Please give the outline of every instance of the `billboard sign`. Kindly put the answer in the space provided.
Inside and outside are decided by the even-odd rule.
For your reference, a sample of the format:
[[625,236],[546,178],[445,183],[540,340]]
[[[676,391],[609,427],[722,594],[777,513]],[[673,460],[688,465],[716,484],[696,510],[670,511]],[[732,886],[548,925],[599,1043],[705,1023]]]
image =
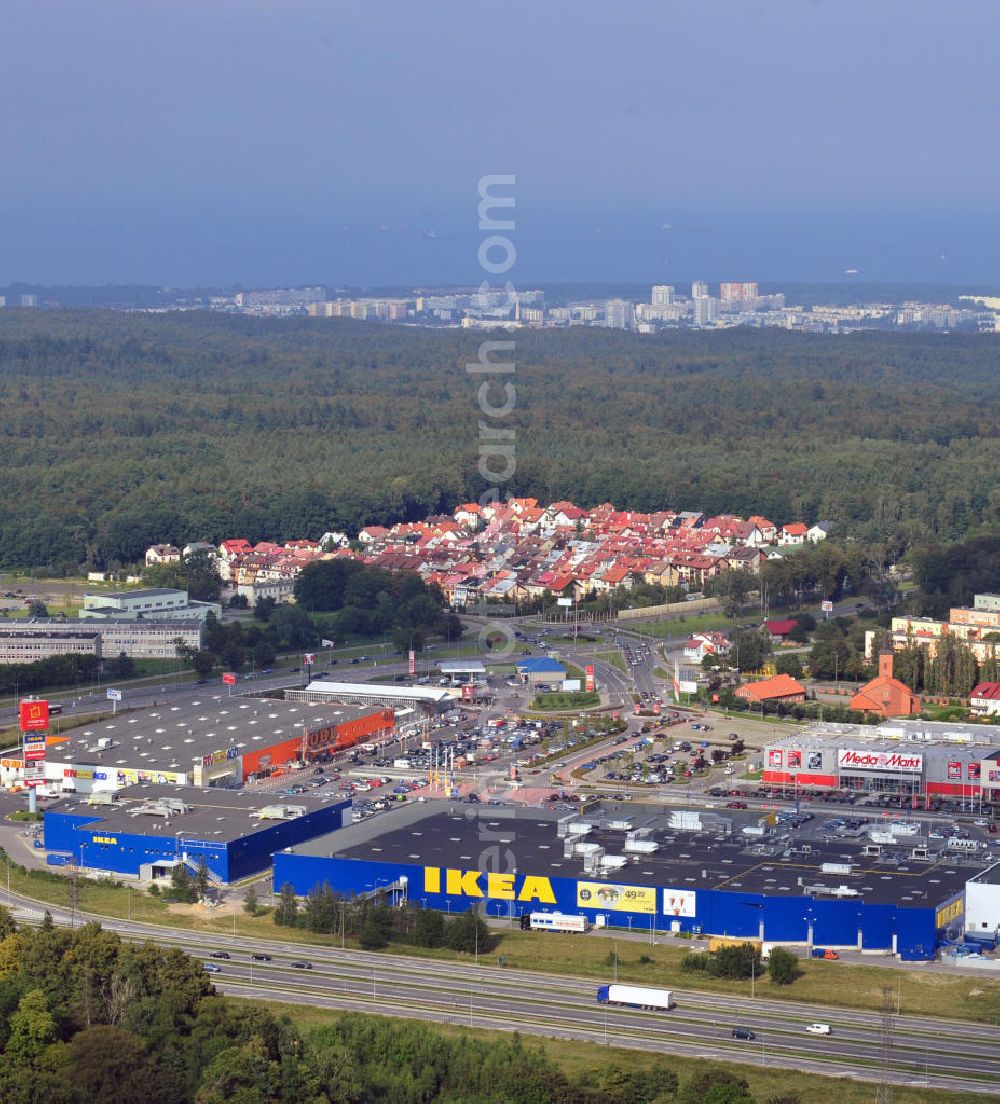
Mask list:
[[577,907],[583,907],[644,914],[649,915],[657,913],[657,892],[656,888],[608,884],[601,882],[578,881],[577,886]]
[[236,685],[237,679],[236,674],[232,672],[226,672],[222,674],[222,680],[223,684],[233,686],[231,685]]
[[585,667],[585,688],[587,692],[593,692],[595,688],[595,668],[592,664]]
[[821,601],[821,608],[822,612],[828,613],[833,612],[834,605],[832,601],[828,600]]
[[415,675],[416,671],[416,652],[411,648],[408,652],[408,672],[411,677]]
[[121,701],[123,696],[121,690],[112,687],[108,687],[106,693],[107,700],[116,701]]
[[771,767],[781,767],[783,764],[783,752],[780,750],[770,750],[768,754],[768,765]]
[[561,597],[556,599],[559,606],[570,607],[573,605],[573,599],[566,597]]
[[303,657],[303,664],[308,667],[314,665],[315,661],[315,653],[306,653]]
[[663,912],[668,916],[693,918],[696,914],[696,891],[690,890],[663,889]]
[[950,761],[947,766],[947,777],[950,779],[961,779],[962,775],[962,763],[959,761]]
[[698,689],[696,680],[687,680],[683,679],[678,681],[678,686],[681,693],[692,695],[696,694]]
[[48,729],[49,719],[49,706],[47,700],[20,701],[19,708],[19,719],[21,732],[43,731]]
[[793,750],[789,750],[787,756],[787,764],[789,768],[801,768],[801,751]]
[[25,763],[35,763],[44,762],[46,755],[46,737],[44,733],[34,733],[26,732],[23,737],[23,755]]
[[921,754],[894,752],[846,750],[838,750],[838,770],[888,771],[895,773],[921,774],[924,759]]

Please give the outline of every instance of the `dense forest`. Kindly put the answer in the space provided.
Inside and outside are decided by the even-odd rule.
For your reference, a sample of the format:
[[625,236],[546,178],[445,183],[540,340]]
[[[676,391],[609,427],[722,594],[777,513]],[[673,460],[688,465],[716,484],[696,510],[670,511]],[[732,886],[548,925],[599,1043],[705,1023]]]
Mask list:
[[[481,334],[371,325],[332,319],[263,320],[198,312],[152,315],[91,311],[35,312],[0,312],[0,564],[69,567],[135,562],[154,540],[317,537],[327,530],[417,518],[477,497],[488,488],[478,471],[480,378],[464,371],[477,357]],[[653,337],[590,328],[559,332],[516,332],[516,408],[502,423],[516,432],[516,473],[501,492],[648,510],[662,508],[765,514],[774,520],[834,518],[860,540],[949,541],[995,526],[1000,518],[1000,401],[995,390],[1000,348],[993,336],[810,335],[774,332],[671,333]]]
[[[74,931],[54,928],[47,919],[40,929],[18,930],[6,909],[0,908],[0,1104],[221,1104],[224,1100],[251,1104],[604,1104],[758,1104],[744,1081],[729,1071],[707,1065],[682,1084],[666,1064],[606,1064],[570,1078],[538,1047],[519,1038],[483,1039],[449,1035],[419,1022],[405,1023],[353,1014],[304,1031],[261,1004],[230,1001],[217,994],[200,962],[179,950],[126,942],[92,923]],[[787,1096],[772,1104],[797,1104],[797,1097]]]

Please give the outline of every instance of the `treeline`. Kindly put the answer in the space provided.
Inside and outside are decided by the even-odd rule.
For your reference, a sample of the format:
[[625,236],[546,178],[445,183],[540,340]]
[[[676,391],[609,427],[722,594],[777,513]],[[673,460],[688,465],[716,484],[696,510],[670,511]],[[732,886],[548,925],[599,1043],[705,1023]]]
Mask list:
[[[261,320],[199,313],[149,316],[97,311],[7,312],[0,320],[0,403],[4,411],[4,440],[0,460],[0,564],[70,568],[137,562],[148,544],[234,536],[274,539],[423,517],[478,497],[487,487],[479,473],[478,383],[462,367],[477,359],[479,338],[470,332],[413,330],[330,319]],[[997,371],[1000,349],[991,335],[914,336],[865,334],[837,337],[776,332],[666,333],[655,337],[580,328],[566,332],[517,333],[516,471],[504,492],[645,510],[668,507],[767,515],[774,521],[836,519],[847,536],[907,546],[918,540],[955,541],[1000,521]]]
[[[527,1044],[518,1036],[481,1039],[443,1033],[420,1022],[401,1022],[354,1014],[341,1016],[327,1026],[300,1031],[287,1016],[277,1017],[264,1005],[228,1001],[216,993],[200,962],[179,950],[126,942],[93,923],[74,930],[55,929],[47,916],[40,929],[19,931],[6,909],[0,908],[0,1100],[5,1104],[224,1104],[383,1104],[701,1104],[759,1104],[742,1078],[706,1065],[683,1084],[665,1062],[609,1064],[568,1075],[541,1048]],[[796,1104],[796,1097],[784,1096],[779,1104]]]
[[[67,654],[41,659],[31,663],[17,664],[0,664],[0,695],[21,695],[30,694],[55,686],[74,686],[85,685],[95,680],[102,669],[102,660],[95,655]],[[116,672],[120,669],[120,660],[111,660]],[[108,670],[110,677],[126,677],[119,674],[113,674]]]
[[[971,606],[976,594],[1000,594],[1000,535],[982,535],[969,540],[948,545],[920,545],[914,548],[908,557],[913,569],[914,581],[919,589],[909,602],[913,613],[945,619],[952,607]],[[1000,495],[1000,490],[994,487],[994,494]]]
[[462,634],[462,623],[458,617],[450,613],[440,588],[427,584],[417,573],[408,571],[392,572],[346,559],[321,561],[307,566],[296,579],[294,589],[296,604],[303,609],[330,614],[322,619],[323,630],[340,642],[347,638],[389,635],[399,650],[421,650],[427,637],[433,635],[450,636],[457,640]]
[[[335,893],[327,882],[313,888],[300,905],[292,886],[282,886],[272,918],[278,926],[300,927],[318,934],[340,935],[342,939],[357,938],[363,948],[373,950],[395,943],[426,947],[445,947],[470,954],[486,953],[496,945],[496,939],[482,919],[472,910],[447,917],[438,910],[421,908],[408,902],[390,908],[382,895],[367,899],[341,896]],[[257,907],[255,894],[248,911],[254,912]]]

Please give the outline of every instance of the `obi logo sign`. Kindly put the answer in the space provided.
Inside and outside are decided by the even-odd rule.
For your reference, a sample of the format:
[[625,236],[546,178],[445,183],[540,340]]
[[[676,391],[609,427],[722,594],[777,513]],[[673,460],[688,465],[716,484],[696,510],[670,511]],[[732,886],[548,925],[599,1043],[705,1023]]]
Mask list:
[[434,867],[424,867],[424,892],[474,898],[555,904],[556,900],[549,878],[513,874],[445,869]]

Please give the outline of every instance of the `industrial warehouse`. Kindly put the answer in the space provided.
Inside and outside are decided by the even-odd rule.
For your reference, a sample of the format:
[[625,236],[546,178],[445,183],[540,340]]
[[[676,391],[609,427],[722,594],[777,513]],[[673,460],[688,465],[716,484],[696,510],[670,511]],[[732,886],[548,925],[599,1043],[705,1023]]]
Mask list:
[[267,795],[229,790],[200,791],[189,787],[142,785],[129,787],[117,794],[99,793],[84,801],[65,802],[45,812],[43,841],[51,859],[63,857],[81,868],[141,877],[151,882],[167,877],[179,862],[195,869],[203,860],[214,880],[225,884],[268,869],[272,852],[339,829],[350,816],[349,799],[328,800],[298,795],[281,803]]
[[823,823],[812,829],[810,816],[725,809],[711,811],[642,805],[627,810],[600,802],[580,814],[557,815],[536,809],[478,809],[444,801],[407,807],[375,822],[361,823],[274,855],[274,888],[289,884],[301,895],[326,882],[340,893],[363,894],[379,889],[450,913],[476,907],[496,918],[514,919],[538,910],[586,915],[595,926],[611,925],[649,933],[688,932],[850,949],[917,960],[932,958],[943,930],[961,921],[966,883],[996,861],[985,838],[970,850],[959,841],[926,839],[917,822]]
[[826,724],[767,745],[763,750],[762,783],[799,790],[840,790],[907,795],[917,805],[941,797],[958,798],[975,808],[983,801],[994,801],[1000,788],[1000,726],[903,720],[873,726]]
[[[166,702],[151,709],[130,711],[46,739],[44,761],[33,765],[37,771],[45,770],[42,791],[53,796],[113,790],[138,783],[189,785],[200,787],[237,787],[296,763],[326,762],[335,751],[348,748],[363,740],[382,741],[395,735],[395,713],[390,707],[348,705],[330,702],[320,704],[213,692],[181,705]],[[0,777],[7,787],[23,781],[23,759],[13,756],[0,761]]]

